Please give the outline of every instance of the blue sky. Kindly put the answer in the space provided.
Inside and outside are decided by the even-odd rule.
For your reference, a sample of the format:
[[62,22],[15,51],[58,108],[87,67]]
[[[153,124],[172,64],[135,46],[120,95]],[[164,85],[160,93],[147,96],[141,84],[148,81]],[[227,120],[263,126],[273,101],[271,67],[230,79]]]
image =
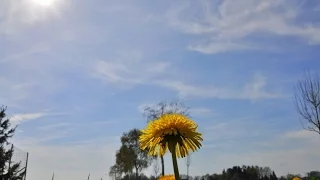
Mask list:
[[[114,162],[114,155],[120,144],[119,139],[122,133],[134,128],[143,128],[146,124],[141,111],[146,105],[154,104],[162,100],[183,99],[190,108],[190,112],[204,136],[203,148],[193,155],[190,173],[194,175],[218,173],[224,168],[243,164],[269,166],[280,176],[290,172],[303,174],[320,166],[319,145],[319,135],[302,130],[292,102],[293,88],[306,69],[315,72],[319,71],[320,17],[320,4],[317,0],[258,1],[254,0],[236,1],[227,0],[221,1],[132,1],[36,0],[0,0],[0,104],[7,105],[12,122],[20,125],[13,140],[19,148],[30,152],[28,178],[38,180],[50,177],[54,171],[57,179],[65,178],[74,179],[85,178],[90,171],[92,179],[102,177]],[[172,173],[170,158],[166,156],[167,172]],[[179,160],[181,173],[187,173],[183,160]],[[154,171],[150,168],[143,173],[151,175]]]

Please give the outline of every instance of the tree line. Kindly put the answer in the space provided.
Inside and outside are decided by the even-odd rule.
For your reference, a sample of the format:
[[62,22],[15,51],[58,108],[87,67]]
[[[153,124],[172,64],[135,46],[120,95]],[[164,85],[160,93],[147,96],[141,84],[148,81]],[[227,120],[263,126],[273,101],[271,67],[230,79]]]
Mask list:
[[[180,175],[181,180],[291,180],[295,179],[306,180],[320,180],[320,172],[318,171],[311,171],[305,175],[303,176],[299,174],[288,174],[285,176],[277,176],[275,172],[269,167],[251,166],[241,165],[243,166],[234,166],[230,168],[224,169],[221,173],[207,174],[200,176],[194,176]],[[136,175],[132,173],[128,173],[123,176],[124,177],[117,178],[117,180],[157,180],[158,176],[155,175],[147,176],[142,173],[137,177]]]

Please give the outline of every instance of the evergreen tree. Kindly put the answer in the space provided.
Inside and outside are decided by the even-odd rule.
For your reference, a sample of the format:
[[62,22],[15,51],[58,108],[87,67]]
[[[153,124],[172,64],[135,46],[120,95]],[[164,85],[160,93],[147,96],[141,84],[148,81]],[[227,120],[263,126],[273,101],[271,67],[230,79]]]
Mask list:
[[278,179],[274,171],[273,172],[271,178],[271,180],[278,180]]
[[16,127],[12,128],[9,126],[11,126],[9,118],[6,117],[6,112],[5,114],[6,108],[4,107],[0,107],[0,180],[22,180],[24,173],[19,171],[20,167],[20,163],[13,163],[12,164],[11,159],[13,155],[13,148],[8,147],[9,143],[8,140],[13,137]]

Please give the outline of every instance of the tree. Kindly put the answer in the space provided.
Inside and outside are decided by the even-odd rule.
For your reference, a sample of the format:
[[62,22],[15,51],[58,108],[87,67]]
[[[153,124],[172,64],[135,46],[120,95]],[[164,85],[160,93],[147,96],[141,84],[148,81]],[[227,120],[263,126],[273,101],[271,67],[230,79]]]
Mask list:
[[272,171],[270,167],[260,167],[258,172],[259,172],[260,179],[261,178],[265,177],[270,178],[272,175]]
[[284,176],[282,176],[278,179],[281,180],[286,180],[288,179]]
[[307,174],[310,174],[308,175],[312,177],[316,177],[320,178],[320,172],[318,171],[312,171]]
[[133,168],[135,159],[135,155],[133,150],[128,148],[127,146],[123,146],[123,144],[117,152],[116,155],[116,164],[122,175],[122,173],[129,174],[127,173],[132,173]]
[[307,130],[315,132],[319,134],[320,136],[320,78],[318,74],[311,76],[309,71],[305,76],[304,79],[300,80],[295,87],[295,93],[294,97],[295,103],[296,108],[300,116],[300,120],[303,128]]
[[115,167],[120,171],[121,175],[124,173],[127,175],[135,170],[135,176],[137,180],[140,172],[151,164],[153,157],[148,156],[147,152],[149,151],[145,150],[141,150],[139,143],[139,137],[141,133],[139,129],[134,129],[126,133],[125,132],[121,138],[121,142],[122,144],[119,150],[117,151],[116,156],[116,163]]
[[11,159],[14,151],[11,145],[11,148],[7,148],[7,145],[9,145],[9,141],[8,140],[13,137],[14,134],[17,126],[13,128],[11,128],[10,119],[6,117],[6,107],[0,107],[0,179],[3,180],[21,180],[25,173],[20,171],[20,163],[15,163],[11,162]]
[[274,171],[273,170],[271,178],[269,179],[274,180],[278,180],[278,179]]
[[[183,101],[179,100],[177,100],[169,103],[168,103],[165,101],[160,102],[154,106],[147,106],[144,110],[143,116],[146,117],[148,122],[151,121],[158,119],[160,117],[165,114],[169,114],[176,113],[184,115],[189,117],[190,116],[188,112],[189,108],[188,106],[187,108]],[[160,156],[161,161],[162,173],[160,173],[164,176],[165,174],[164,160],[163,156]]]
[[116,164],[116,165],[111,166],[109,172],[109,176],[113,178],[115,179],[113,180],[117,180],[120,179],[122,174],[121,171],[120,166]]
[[227,175],[227,174],[225,170],[226,169],[223,169],[222,174],[222,179],[226,179]]

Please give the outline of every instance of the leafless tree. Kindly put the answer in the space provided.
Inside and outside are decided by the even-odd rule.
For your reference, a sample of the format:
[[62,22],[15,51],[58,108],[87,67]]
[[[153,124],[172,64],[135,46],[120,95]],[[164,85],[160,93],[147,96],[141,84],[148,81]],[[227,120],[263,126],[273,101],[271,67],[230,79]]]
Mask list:
[[112,180],[113,177],[113,180],[117,180],[121,178],[122,175],[120,166],[118,165],[115,165],[111,166],[109,171],[109,175]]
[[[184,115],[188,117],[190,117],[189,113],[188,112],[189,109],[182,100],[174,100],[170,102],[169,103],[165,101],[159,102],[159,103],[155,105],[147,106],[144,110],[143,116],[146,118],[148,122],[151,121],[158,119],[160,117],[165,114],[169,114],[176,113]],[[164,168],[164,158],[161,156],[160,155],[161,161],[162,170],[161,174],[164,176],[165,175]]]
[[266,176],[267,177],[269,178],[272,174],[272,171],[270,167],[259,167],[258,171],[258,175],[260,179],[261,179]]
[[159,118],[160,117],[164,114],[169,114],[176,113],[184,115],[190,117],[189,110],[190,108],[185,105],[184,101],[180,100],[174,100],[170,102],[162,101],[155,105],[148,106],[144,108],[144,111],[143,116],[146,117],[148,122]]
[[300,121],[304,129],[318,133],[320,136],[320,79],[319,74],[311,75],[310,72],[307,72],[304,78],[298,82],[296,86],[295,87],[295,97],[294,95],[295,105],[297,110],[300,116]]

